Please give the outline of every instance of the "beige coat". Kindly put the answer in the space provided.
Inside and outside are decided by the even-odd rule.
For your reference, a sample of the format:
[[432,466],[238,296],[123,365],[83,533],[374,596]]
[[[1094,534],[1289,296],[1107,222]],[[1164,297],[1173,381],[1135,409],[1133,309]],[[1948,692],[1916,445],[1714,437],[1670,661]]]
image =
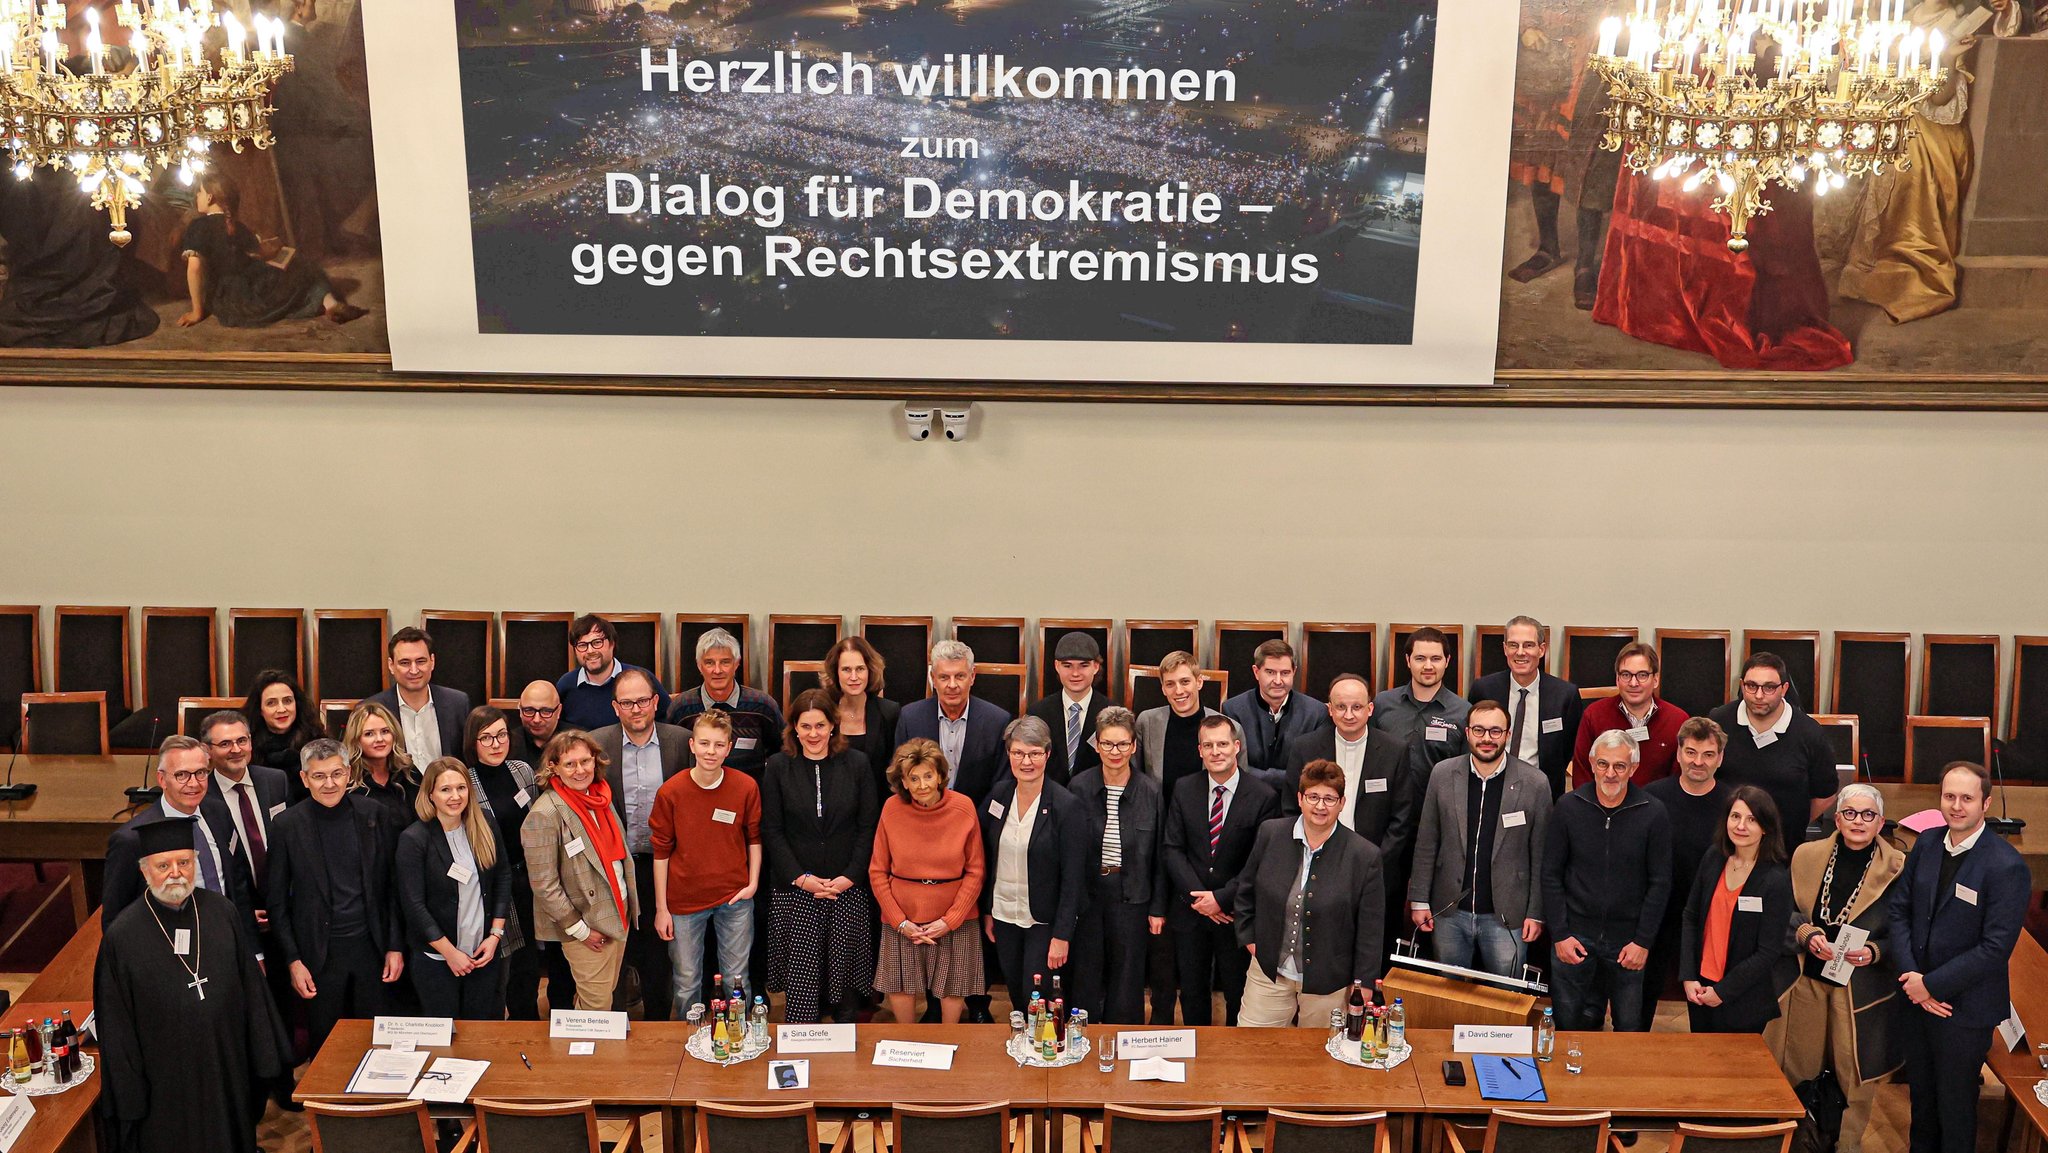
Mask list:
[[[520,829],[534,903],[535,937],[544,941],[573,940],[567,929],[581,920],[591,930],[613,940],[624,940],[628,928],[620,920],[610,886],[587,839],[580,817],[550,789],[544,786]],[[635,873],[629,856],[624,867],[623,887],[630,920],[637,920],[639,905]],[[577,840],[585,841],[586,849],[571,856],[566,847]]]

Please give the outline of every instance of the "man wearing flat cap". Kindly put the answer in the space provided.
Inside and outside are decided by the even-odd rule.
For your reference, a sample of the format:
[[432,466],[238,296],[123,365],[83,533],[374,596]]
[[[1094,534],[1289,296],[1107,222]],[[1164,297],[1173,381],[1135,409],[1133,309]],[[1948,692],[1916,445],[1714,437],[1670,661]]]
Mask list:
[[99,1106],[109,1147],[120,1153],[184,1153],[194,1150],[252,1153],[258,1148],[255,1126],[265,1103],[267,1081],[289,1077],[292,1052],[255,956],[244,918],[230,898],[200,887],[193,818],[166,818],[134,828],[144,893],[109,923],[96,962],[94,1001],[102,1088]]
[[1101,647],[1092,634],[1071,630],[1061,635],[1055,644],[1051,658],[1062,689],[1034,702],[1026,712],[1046,723],[1054,738],[1046,775],[1065,787],[1077,773],[1100,766],[1100,757],[1092,742],[1097,714],[1113,703],[1096,685],[1103,665]]

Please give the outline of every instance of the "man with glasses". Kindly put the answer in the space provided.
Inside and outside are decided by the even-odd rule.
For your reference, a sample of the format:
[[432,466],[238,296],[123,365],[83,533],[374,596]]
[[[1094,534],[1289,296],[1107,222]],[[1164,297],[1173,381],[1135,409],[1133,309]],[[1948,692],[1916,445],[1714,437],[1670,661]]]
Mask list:
[[430,683],[436,664],[432,638],[420,628],[408,627],[393,633],[387,645],[387,671],[394,686],[366,699],[366,703],[379,703],[398,719],[407,751],[415,766],[424,766],[443,756],[459,756],[462,750],[462,728],[472,706],[466,692]]
[[518,714],[521,728],[514,736],[512,757],[536,769],[543,763],[543,752],[561,725],[561,702],[555,685],[545,680],[534,680],[526,685],[519,698]]
[[1509,713],[1508,756],[1536,765],[1550,783],[1554,797],[1566,791],[1573,747],[1584,706],[1577,686],[1544,670],[1548,640],[1543,626],[1532,617],[1520,614],[1510,619],[1504,628],[1503,647],[1508,669],[1480,678],[1473,686],[1474,698],[1500,701]]
[[1785,699],[1788,683],[1784,661],[1773,653],[1757,651],[1742,667],[1741,698],[1709,714],[1728,736],[1720,778],[1730,786],[1755,785],[1770,793],[1782,816],[1788,851],[1806,840],[1808,823],[1831,806],[1839,785],[1832,747],[1820,725]]
[[1727,740],[1726,733],[1710,718],[1696,717],[1686,720],[1677,733],[1676,772],[1643,786],[1643,792],[1663,805],[1671,828],[1673,898],[1669,900],[1644,973],[1644,1021],[1654,1021],[1656,1003],[1677,977],[1685,897],[1677,890],[1689,886],[1708,850],[1714,847],[1725,823],[1733,788],[1717,779]]
[[1660,659],[1654,646],[1636,641],[1622,648],[1615,661],[1617,694],[1587,703],[1577,729],[1573,779],[1581,783],[1590,778],[1590,751],[1594,738],[1607,731],[1625,731],[1636,743],[1640,757],[1633,782],[1640,787],[1670,776],[1677,749],[1677,734],[1690,715],[1659,696],[1661,681]]
[[[661,785],[692,764],[689,731],[658,721],[659,687],[651,674],[631,665],[610,680],[616,722],[590,732],[606,759],[612,800],[624,830],[640,893],[655,893],[655,869],[650,821]],[[658,906],[651,900],[641,902],[640,919],[627,936],[625,962],[639,973],[643,1002],[648,1020],[669,1020],[673,992],[669,950],[652,930]]]
[[214,782],[201,801],[202,809],[216,810],[211,816],[226,816],[234,827],[247,860],[257,904],[255,915],[259,928],[268,929],[268,920],[261,898],[265,881],[270,822],[287,808],[289,786],[284,771],[252,763],[253,747],[249,724],[240,712],[231,709],[208,714],[199,724],[199,737],[207,749]]
[[653,687],[656,701],[654,717],[664,716],[668,707],[668,697],[654,672],[622,661],[615,655],[618,638],[616,626],[599,615],[587,614],[577,617],[570,625],[572,650],[577,667],[564,674],[554,685],[561,704],[561,722],[571,728],[593,731],[613,723],[614,680],[628,670],[643,674]]
[[235,825],[224,807],[205,806],[212,779],[208,747],[199,740],[182,734],[164,738],[157,751],[156,782],[162,794],[158,803],[147,805],[109,838],[101,912],[103,927],[108,925],[145,890],[140,870],[139,828],[157,821],[179,819],[194,821],[195,879],[197,887],[228,897],[242,913],[249,941],[257,947],[257,960],[263,960],[258,934],[256,890],[251,869]]
[[1445,963],[1519,978],[1528,946],[1543,930],[1543,897],[1538,883],[1552,806],[1549,784],[1535,766],[1507,755],[1508,714],[1498,702],[1483,699],[1471,707],[1464,734],[1471,751],[1442,761],[1430,773],[1417,829],[1413,871],[1407,887],[1411,923],[1417,931],[1433,933],[1435,958]]

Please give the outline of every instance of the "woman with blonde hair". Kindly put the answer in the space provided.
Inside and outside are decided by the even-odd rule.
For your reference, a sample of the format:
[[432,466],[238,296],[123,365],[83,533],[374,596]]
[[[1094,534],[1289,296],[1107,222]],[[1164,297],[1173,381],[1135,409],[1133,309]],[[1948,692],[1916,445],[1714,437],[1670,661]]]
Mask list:
[[538,778],[541,790],[520,830],[534,901],[534,931],[538,940],[560,942],[576,986],[576,1008],[580,1011],[610,1011],[622,964],[627,931],[637,918],[639,903],[635,876],[605,770],[609,761],[592,736],[580,730],[560,730],[546,745]]
[[394,715],[381,704],[366,702],[357,706],[350,714],[343,741],[351,774],[351,788],[388,807],[401,825],[413,819],[415,799],[422,779],[407,749],[403,733]]
[[511,870],[493,822],[478,801],[467,766],[457,758],[443,756],[430,764],[414,805],[419,819],[399,836],[394,869],[407,949],[413,956],[410,972],[424,1015],[473,1020],[503,1020],[506,964],[501,959],[511,902]]

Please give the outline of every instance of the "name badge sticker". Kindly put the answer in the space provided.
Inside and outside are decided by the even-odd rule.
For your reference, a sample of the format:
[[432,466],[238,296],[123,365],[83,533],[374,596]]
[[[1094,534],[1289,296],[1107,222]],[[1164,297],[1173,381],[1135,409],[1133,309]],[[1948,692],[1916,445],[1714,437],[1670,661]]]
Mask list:
[[1631,739],[1639,743],[1646,742],[1650,739],[1648,726],[1639,726],[1625,730],[1625,734]]
[[472,869],[460,863],[452,863],[447,871],[447,876],[459,884],[469,884],[473,879],[475,874]]
[[274,818],[283,813],[288,806],[284,803],[279,803],[269,807],[267,812],[269,817]]
[[712,817],[715,822],[729,825],[735,823],[737,815],[734,811],[726,809],[714,809]]
[[1006,810],[1004,805],[998,800],[992,798],[988,801],[987,810],[989,815],[998,820],[1002,819],[1005,815]]
[[1361,782],[1362,793],[1383,793],[1388,791],[1389,784],[1386,778],[1368,778]]
[[1956,897],[1974,906],[1978,904],[1978,891],[1958,883],[1955,888]]
[[1764,903],[1761,896],[1751,895],[1739,895],[1738,900],[1738,911],[1760,913],[1764,911]]
[[1776,743],[1779,736],[1774,732],[1767,732],[1754,734],[1754,743],[1757,748],[1764,748]]
[[572,857],[582,854],[586,848],[584,840],[579,837],[571,840],[564,847],[565,854]]
[[1437,741],[1448,740],[1451,732],[1449,725],[1437,722],[1432,722],[1426,726],[1425,739],[1429,741]]
[[1512,811],[1501,814],[1502,828],[1512,828],[1524,826],[1527,820],[1527,814],[1522,811]]
[[1541,722],[1540,731],[1545,734],[1556,733],[1561,733],[1563,728],[1563,719],[1561,717],[1546,719]]
[[521,788],[515,795],[515,800],[521,809],[530,807],[532,800],[529,790],[525,788]]
[[736,738],[734,742],[735,749],[742,750],[751,750],[758,746],[758,738],[749,736]]
[[190,955],[191,931],[186,928],[179,928],[174,931],[174,937],[172,946],[174,953],[180,956]]

